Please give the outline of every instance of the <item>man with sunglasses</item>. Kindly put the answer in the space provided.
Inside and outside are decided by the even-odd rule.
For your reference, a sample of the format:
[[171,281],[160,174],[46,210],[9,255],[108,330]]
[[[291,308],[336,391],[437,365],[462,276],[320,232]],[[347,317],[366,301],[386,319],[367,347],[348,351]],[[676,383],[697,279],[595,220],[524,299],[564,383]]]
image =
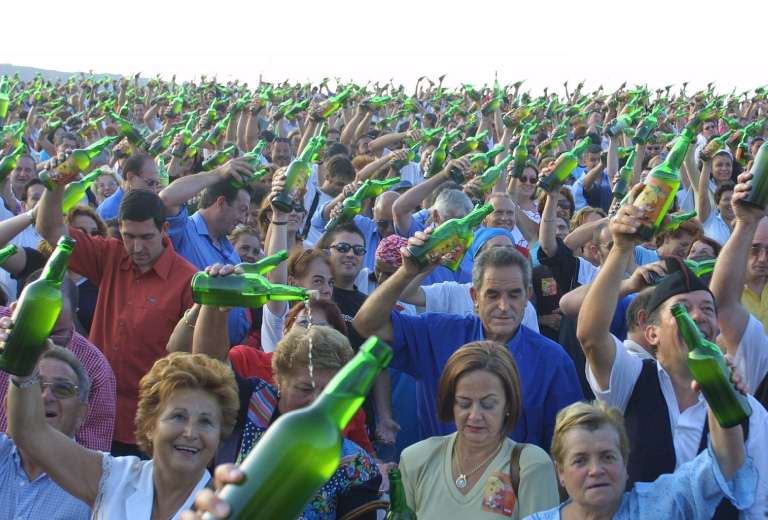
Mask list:
[[366,297],[364,293],[360,292],[355,285],[355,281],[363,266],[363,259],[366,254],[365,238],[359,228],[353,223],[345,223],[324,235],[318,243],[318,247],[328,252],[331,263],[332,273],[334,281],[333,299],[339,307],[346,322],[350,322],[361,306]]
[[[91,517],[90,506],[66,492],[36,465],[32,456],[17,447],[6,434],[0,432],[0,502],[3,506],[3,518],[23,518],[29,520],[85,520]],[[37,366],[38,381],[42,394],[46,420],[49,425],[68,437],[73,438],[84,423],[88,412],[88,398],[90,390],[90,381],[85,369],[72,352],[49,342],[48,348],[41,356]],[[3,411],[3,420],[7,419]]]

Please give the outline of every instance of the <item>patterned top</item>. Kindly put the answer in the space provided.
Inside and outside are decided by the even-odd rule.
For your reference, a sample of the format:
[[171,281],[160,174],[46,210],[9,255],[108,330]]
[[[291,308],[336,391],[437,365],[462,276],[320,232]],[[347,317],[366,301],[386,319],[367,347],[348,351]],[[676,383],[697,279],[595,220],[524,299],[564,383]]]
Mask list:
[[[329,481],[325,483],[309,502],[299,520],[332,520],[336,518],[340,498],[355,486],[363,486],[377,491],[380,478],[379,468],[369,453],[353,442],[345,438],[342,442],[341,460],[338,468]],[[243,433],[242,443],[237,459],[238,464],[242,463],[277,415],[277,392],[271,385],[257,378],[251,378],[254,384],[248,407]]]
[[[88,413],[82,426],[75,436],[75,440],[81,445],[93,450],[102,451],[109,451],[111,447],[115,421],[116,405],[116,385],[115,376],[109,363],[101,351],[83,336],[75,332],[68,347],[80,361],[88,374],[91,384],[88,403]],[[6,396],[9,381],[7,373],[0,371],[0,431],[7,431]],[[12,312],[8,308],[0,307],[0,316],[10,316]]]

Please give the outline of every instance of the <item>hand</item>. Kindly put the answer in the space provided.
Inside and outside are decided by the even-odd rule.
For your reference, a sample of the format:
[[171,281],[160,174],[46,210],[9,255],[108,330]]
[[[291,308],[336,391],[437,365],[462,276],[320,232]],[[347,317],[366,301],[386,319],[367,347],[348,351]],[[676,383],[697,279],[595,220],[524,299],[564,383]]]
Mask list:
[[408,239],[408,246],[404,247],[400,250],[403,261],[402,267],[409,275],[414,276],[423,272],[427,272],[436,268],[442,260],[442,257],[433,258],[423,267],[415,260],[408,249],[411,248],[422,246],[430,237],[434,227],[431,226],[423,231],[417,231],[413,236]]
[[387,444],[395,444],[397,434],[401,429],[400,425],[390,417],[383,417],[382,415],[376,425],[376,439]]
[[231,159],[221,166],[217,167],[214,171],[223,178],[231,177],[235,179],[236,181],[244,183],[243,176],[248,176],[253,173],[253,170],[246,159],[241,157]]
[[646,265],[638,266],[626,282],[632,292],[639,292],[645,288],[656,284],[654,279],[657,277],[664,277],[667,273],[666,266],[664,261],[658,261]]
[[472,175],[471,164],[467,156],[456,159],[452,159],[446,163],[441,173],[442,173],[447,177],[451,176],[449,174],[452,168],[457,168],[461,173],[465,179],[470,179]]
[[407,160],[407,155],[409,150],[406,147],[401,149],[397,150],[387,156],[388,161],[389,159],[389,164],[392,164],[398,161],[403,161]]
[[210,276],[216,277],[219,276],[227,276],[233,274],[243,274],[244,272],[241,268],[231,264],[225,264],[215,263],[205,268],[205,272]]
[[752,173],[746,172],[738,175],[738,184],[734,187],[734,191],[732,199],[732,205],[736,221],[742,221],[749,224],[756,224],[762,217],[766,215],[766,211],[751,205],[741,202],[747,198],[752,188],[748,183],[753,177]]
[[643,184],[636,184],[629,193],[629,202],[619,209],[614,217],[609,220],[609,228],[614,239],[614,248],[623,249],[631,249],[642,241],[637,234],[647,210],[636,206],[631,203],[643,188]]
[[[204,513],[209,513],[215,518],[220,519],[224,519],[228,517],[230,512],[230,506],[223,500],[214,494],[214,491],[205,488],[198,492],[195,498],[194,505],[197,511],[185,511],[180,515],[181,520],[202,520]],[[215,470],[214,475],[214,482],[215,490],[220,491],[227,484],[234,484],[242,482],[245,477],[244,473],[233,463],[219,465]]]

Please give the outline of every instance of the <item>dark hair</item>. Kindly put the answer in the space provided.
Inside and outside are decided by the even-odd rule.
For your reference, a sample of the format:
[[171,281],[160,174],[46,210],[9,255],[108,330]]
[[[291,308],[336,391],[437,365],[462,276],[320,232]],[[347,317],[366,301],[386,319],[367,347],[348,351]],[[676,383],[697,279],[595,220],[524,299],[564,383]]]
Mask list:
[[316,246],[320,249],[329,249],[331,245],[339,234],[344,232],[358,235],[362,240],[364,245],[366,244],[366,240],[365,236],[358,226],[353,222],[347,222],[337,226],[332,230],[323,234]]
[[326,149],[326,157],[333,157],[338,155],[342,155],[349,158],[350,154],[349,148],[345,145],[341,143],[334,143]]
[[718,257],[722,249],[722,245],[718,241],[711,238],[705,235],[701,235],[693,242],[700,241],[704,243],[713,249],[714,254],[715,258]]
[[424,114],[424,120],[429,120],[433,125],[436,124],[437,120],[437,116],[433,113],[429,113],[429,112]]
[[350,181],[355,178],[356,172],[352,162],[347,155],[339,154],[330,156],[324,163],[326,177],[349,179]]
[[240,189],[244,190],[250,195],[250,191],[244,187],[242,188],[237,188],[227,179],[223,179],[204,189],[201,194],[199,206],[201,209],[205,209],[213,205],[219,197],[224,197],[227,203],[231,205],[237,198]]
[[150,161],[154,160],[148,155],[140,152],[131,155],[127,158],[123,166],[123,177],[127,180],[129,173],[139,176],[142,169],[146,161]]
[[438,385],[437,406],[438,418],[444,422],[453,422],[456,387],[460,378],[473,371],[482,370],[490,372],[499,378],[505,393],[506,407],[503,428],[503,434],[509,434],[513,429],[520,415],[522,407],[521,387],[519,373],[514,359],[505,345],[492,341],[477,341],[463,345],[450,356],[444,368]]
[[714,200],[716,204],[719,204],[723,194],[726,192],[734,190],[734,183],[728,181],[718,185],[714,193]]
[[162,230],[165,219],[165,207],[158,195],[151,191],[143,189],[137,189],[129,191],[125,194],[120,204],[119,209],[118,222],[128,221],[141,222],[152,219],[159,230]]
[[628,331],[632,332],[636,330],[638,315],[640,311],[647,311],[647,306],[653,294],[654,289],[653,287],[649,287],[637,294],[628,307],[626,311],[626,320]]
[[600,145],[596,144],[592,143],[594,144],[590,144],[587,150],[587,153],[600,154],[602,153],[602,149]]
[[36,185],[40,185],[44,186],[44,184],[39,178],[35,177],[34,177],[27,182],[24,187],[24,198],[26,203],[27,193],[27,192],[29,188]]

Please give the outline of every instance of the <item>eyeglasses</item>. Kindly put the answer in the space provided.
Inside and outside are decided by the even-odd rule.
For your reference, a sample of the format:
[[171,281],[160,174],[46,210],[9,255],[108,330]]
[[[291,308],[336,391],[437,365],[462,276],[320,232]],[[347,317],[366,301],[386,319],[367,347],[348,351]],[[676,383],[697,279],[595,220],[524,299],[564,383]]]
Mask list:
[[293,212],[300,213],[304,213],[306,212],[306,208],[300,203],[295,202],[292,204],[291,211]]
[[534,177],[527,177],[523,176],[518,178],[518,183],[523,183],[536,184],[538,178]]
[[557,204],[559,208],[564,209],[570,210],[572,209],[572,205],[571,204],[568,200],[559,200]]
[[361,245],[353,245],[343,242],[339,242],[339,243],[329,246],[331,248],[342,254],[345,254],[352,250],[355,256],[361,256],[365,255],[366,251],[365,247]]
[[49,388],[54,396],[59,399],[68,399],[75,396],[80,386],[64,381],[43,382],[42,378],[39,382],[42,393],[47,388]]

